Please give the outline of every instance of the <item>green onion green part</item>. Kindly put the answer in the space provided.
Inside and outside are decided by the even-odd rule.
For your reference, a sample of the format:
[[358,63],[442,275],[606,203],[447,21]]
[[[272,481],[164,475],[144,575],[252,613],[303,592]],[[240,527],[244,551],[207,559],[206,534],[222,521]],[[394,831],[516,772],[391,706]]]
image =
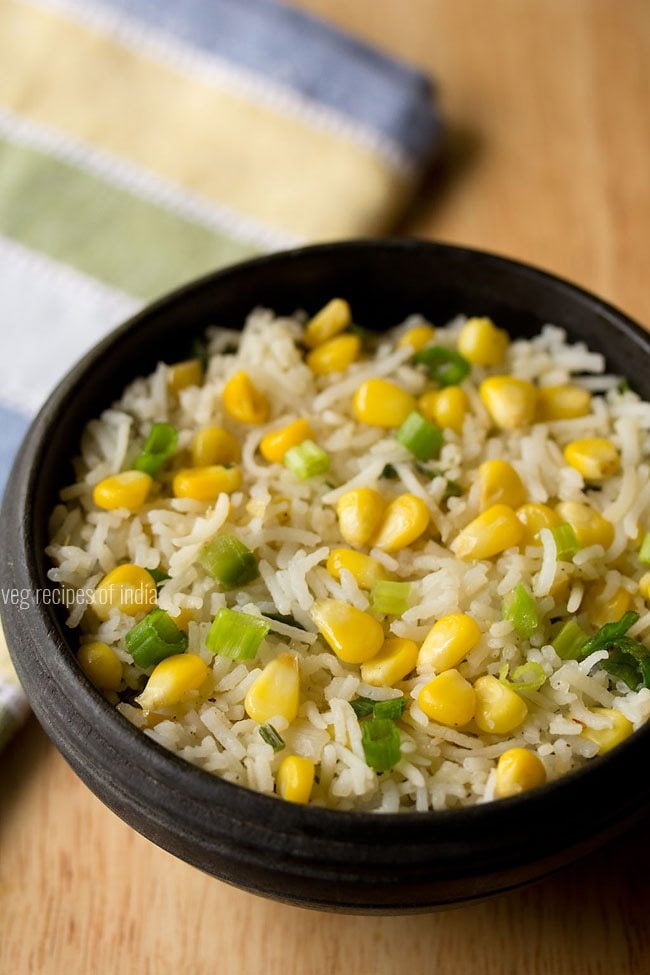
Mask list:
[[379,580],[373,587],[371,593],[371,609],[376,613],[388,615],[401,616],[409,608],[409,598],[411,587],[410,583],[387,580]]
[[470,374],[471,368],[469,362],[454,350],[439,346],[425,347],[413,357],[414,364],[421,364],[426,366],[432,378],[442,387],[458,385]]
[[377,772],[385,772],[391,770],[401,759],[401,747],[399,731],[393,721],[385,718],[372,718],[361,725],[362,733],[362,744],[367,764]]
[[444,442],[443,433],[416,410],[409,414],[395,434],[396,439],[401,443],[421,462],[426,462],[438,454]]
[[144,619],[133,627],[125,636],[126,645],[134,661],[140,668],[147,669],[156,665],[169,656],[184,653],[188,647],[188,638],[176,625],[170,616],[163,609],[155,608]]
[[151,428],[142,450],[134,462],[133,468],[154,478],[175,452],[178,446],[178,434],[175,428],[167,423],[154,423]]
[[206,638],[206,647],[215,654],[228,657],[234,660],[249,660],[255,658],[260,646],[270,629],[270,625],[258,617],[226,608],[222,608],[216,616]]
[[259,727],[259,734],[265,742],[270,745],[275,753],[282,751],[286,747],[284,741],[272,724],[268,723],[269,724],[264,724]]
[[164,582],[171,578],[167,573],[160,569],[146,569],[146,570],[154,580],[158,587]]
[[536,601],[524,585],[520,582],[515,588],[503,601],[503,618],[511,622],[519,635],[528,640],[539,627],[539,618]]
[[537,662],[530,661],[514,669],[509,680],[507,663],[501,670],[499,674],[499,681],[504,685],[516,691],[535,691],[539,690],[546,680],[547,676],[541,664]]
[[555,541],[557,552],[557,559],[561,561],[571,560],[575,554],[579,551],[580,545],[575,531],[572,526],[567,523],[563,523],[559,525],[551,527],[550,530]]
[[638,557],[640,562],[645,565],[650,565],[650,531],[645,536],[642,543],[639,553]]
[[398,720],[402,717],[407,705],[406,699],[403,695],[399,697],[382,701],[375,701],[369,698],[359,696],[350,702],[352,708],[359,719],[371,717],[394,720]]
[[564,660],[576,660],[580,658],[580,652],[589,637],[573,619],[564,624],[553,640],[552,645],[559,657]]
[[284,456],[284,465],[299,479],[304,480],[328,472],[330,465],[330,458],[329,454],[312,441],[307,440],[299,445],[289,449]]
[[239,539],[231,535],[219,535],[202,548],[198,558],[199,563],[210,576],[219,582],[224,592],[239,588],[256,579],[259,573],[257,560],[254,554]]

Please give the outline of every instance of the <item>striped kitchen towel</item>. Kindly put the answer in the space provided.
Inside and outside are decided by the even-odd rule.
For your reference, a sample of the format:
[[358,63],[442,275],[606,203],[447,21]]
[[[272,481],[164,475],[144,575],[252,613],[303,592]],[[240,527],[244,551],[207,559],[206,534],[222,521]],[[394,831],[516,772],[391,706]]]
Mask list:
[[[436,145],[440,131],[429,82],[420,73],[286,4],[257,0],[0,0],[0,491],[26,423],[68,366],[114,325],[148,301],[195,276],[250,255],[307,241],[373,234],[387,230],[408,201]],[[22,700],[6,678],[6,651],[0,642],[0,745],[25,712]]]

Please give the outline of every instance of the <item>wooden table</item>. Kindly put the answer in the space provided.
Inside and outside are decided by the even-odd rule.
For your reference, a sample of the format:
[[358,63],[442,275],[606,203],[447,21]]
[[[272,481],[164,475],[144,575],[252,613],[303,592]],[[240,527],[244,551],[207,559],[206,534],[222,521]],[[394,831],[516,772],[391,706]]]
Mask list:
[[[630,975],[650,972],[650,844],[646,825],[570,869],[534,887],[472,907],[423,917],[374,919],[320,915],[267,902],[226,887],[163,853],[118,820],[83,786],[32,722],[0,759],[0,974],[5,975],[103,975],[107,973],[263,975],[372,975],[430,972],[439,975]],[[300,4],[425,67],[440,80],[442,106],[450,125],[446,157],[402,229],[424,235],[488,248],[540,264],[596,290],[643,321],[650,322],[648,268],[650,222],[650,3],[646,0],[298,0]]]

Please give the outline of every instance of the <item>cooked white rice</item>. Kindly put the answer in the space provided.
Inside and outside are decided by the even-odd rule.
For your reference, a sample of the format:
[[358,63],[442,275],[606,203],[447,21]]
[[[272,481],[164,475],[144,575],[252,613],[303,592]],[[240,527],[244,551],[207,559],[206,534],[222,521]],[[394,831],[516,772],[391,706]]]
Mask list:
[[[449,430],[435,466],[446,473],[429,480],[388,430],[358,424],[352,412],[352,394],[367,377],[385,376],[415,395],[425,390],[426,375],[409,364],[411,349],[396,346],[403,325],[343,374],[314,378],[299,346],[305,317],[279,318],[260,308],[251,314],[241,335],[218,330],[209,336],[209,366],[204,384],[184,389],[178,400],[167,392],[167,366],[131,384],[119,402],[87,426],[76,465],[76,483],[65,490],[51,520],[50,578],[78,595],[68,625],[79,629],[81,642],[107,642],[124,664],[124,689],[141,689],[146,673],[134,665],[123,638],[135,620],[117,610],[103,623],[87,607],[87,595],[111,569],[123,562],[164,569],[171,578],[160,588],[159,605],[172,616],[190,608],[189,648],[211,667],[211,679],[153,727],[128,694],[108,695],[123,715],[160,744],[208,772],[271,795],[279,763],[288,752],[311,758],[318,768],[311,802],[336,808],[385,811],[444,809],[488,801],[494,797],[496,761],[503,752],[518,745],[537,753],[551,780],[595,757],[598,747],[580,734],[586,726],[604,726],[593,707],[616,707],[638,728],[650,715],[650,689],[633,691],[601,669],[602,652],[580,663],[560,660],[550,643],[551,620],[579,615],[586,586],[598,579],[610,589],[627,588],[640,618],[629,634],[641,640],[650,636],[650,613],[637,588],[642,571],[631,543],[650,528],[650,405],[604,374],[604,359],[581,344],[568,344],[564,330],[548,325],[531,341],[513,341],[499,369],[474,368],[464,386],[472,404],[460,437]],[[482,630],[482,639],[458,668],[469,681],[531,660],[541,665],[549,678],[538,691],[525,693],[529,715],[516,732],[503,736],[481,734],[472,723],[460,730],[432,723],[417,705],[418,693],[432,675],[410,677],[392,689],[363,684],[358,666],[342,664],[317,632],[309,613],[315,598],[331,597],[365,610],[369,600],[348,572],[337,582],[324,567],[331,549],[342,545],[334,505],[345,490],[360,486],[376,487],[388,500],[406,491],[425,499],[437,529],[398,554],[370,551],[397,578],[412,581],[412,604],[402,617],[384,619],[385,632],[421,643],[436,619],[456,611],[471,614]],[[517,469],[532,502],[586,501],[615,524],[615,539],[608,551],[594,545],[559,565],[550,531],[540,545],[511,550],[480,563],[459,561],[446,546],[479,511],[477,465],[488,458],[505,458]],[[242,444],[243,489],[210,504],[170,497],[169,483],[137,513],[98,510],[92,503],[92,487],[105,477],[128,468],[154,421],[169,421],[180,433],[177,469],[197,430],[217,423],[235,434]],[[589,417],[537,424],[520,431],[495,432],[476,390],[488,373],[507,373],[545,385],[574,381],[596,392]],[[245,692],[266,663],[288,648],[299,660],[302,700],[296,721],[272,720],[287,749],[276,755],[244,710]],[[359,695],[379,700],[405,693],[410,703],[399,725],[403,758],[390,772],[378,775],[365,762],[359,721],[349,702]],[[298,417],[308,417],[318,443],[332,455],[329,474],[300,482],[285,466],[263,462],[255,450],[264,434]],[[205,637],[216,612],[226,605],[249,613],[291,615],[299,626],[274,621],[256,660],[242,663],[208,652]],[[242,591],[224,594],[197,563],[198,552],[225,526],[258,555],[261,576]],[[621,452],[622,470],[593,492],[563,459],[561,448],[574,438],[608,436]],[[233,422],[224,412],[221,395],[226,379],[242,368],[271,402],[271,417],[266,425],[249,427]],[[502,615],[503,596],[521,582],[536,596],[544,626],[530,641],[522,640]],[[436,343],[452,346],[465,319],[457,318],[437,334]],[[448,478],[462,485],[463,495],[444,500]],[[569,581],[556,600],[551,593],[563,573]],[[398,479],[380,478],[386,463],[395,467]]]

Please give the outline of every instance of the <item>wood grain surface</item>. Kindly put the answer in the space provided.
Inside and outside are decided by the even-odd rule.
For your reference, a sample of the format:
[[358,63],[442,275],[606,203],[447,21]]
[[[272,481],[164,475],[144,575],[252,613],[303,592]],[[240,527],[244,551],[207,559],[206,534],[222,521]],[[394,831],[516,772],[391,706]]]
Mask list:
[[[119,821],[76,779],[33,721],[0,759],[0,975],[71,975],[220,973],[224,975],[305,975],[421,973],[440,975],[646,975],[650,970],[650,848],[647,823],[573,867],[529,889],[474,906],[422,917],[375,919],[322,915],[270,903],[224,886],[162,852]],[[296,0],[298,6],[325,16],[398,55],[409,58],[437,77],[449,129],[444,156],[403,226],[403,231],[484,247],[536,263],[594,289],[642,321],[650,322],[650,1],[641,0]]]

